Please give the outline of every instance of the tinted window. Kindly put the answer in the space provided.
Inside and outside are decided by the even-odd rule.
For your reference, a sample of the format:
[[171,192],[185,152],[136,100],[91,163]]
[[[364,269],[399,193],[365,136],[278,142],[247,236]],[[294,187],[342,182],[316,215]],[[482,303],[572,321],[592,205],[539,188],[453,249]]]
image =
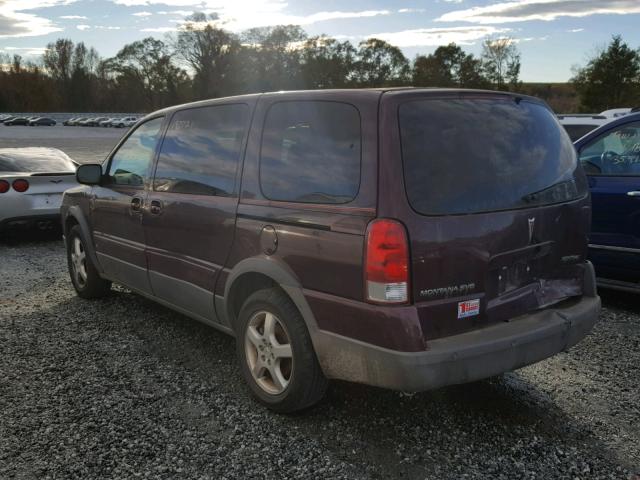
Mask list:
[[63,152],[55,149],[40,147],[32,147],[28,148],[14,148],[0,149],[0,172],[45,173],[58,173],[75,172],[76,166],[72,160]]
[[127,139],[119,148],[112,157],[109,174],[112,183],[119,185],[125,185],[142,186],[147,175],[149,167],[152,161],[155,150],[159,137],[160,128],[163,122],[163,118],[156,118],[140,125]]
[[248,107],[242,104],[206,107],[181,111],[174,114],[162,144],[154,182],[154,189],[160,191],[193,194],[227,196],[233,194],[237,167],[247,123]]
[[352,105],[332,102],[294,101],[273,104],[266,117],[261,149],[260,172],[261,189],[266,197],[275,200],[320,203],[344,203],[353,199],[359,190],[361,147],[360,120],[358,111]]
[[563,125],[563,126],[569,135],[570,139],[573,141],[577,140],[596,128],[597,128],[597,125]]
[[421,100],[411,101],[400,106],[399,114],[402,151],[406,187],[409,200],[415,210],[424,214],[460,214],[521,208],[565,201],[586,194],[586,179],[577,165],[575,150],[567,135],[558,123],[553,113],[542,105],[524,100],[519,101],[507,96]]
[[583,148],[580,153],[580,159],[586,172],[592,175],[640,175],[640,121],[620,126],[598,137]]

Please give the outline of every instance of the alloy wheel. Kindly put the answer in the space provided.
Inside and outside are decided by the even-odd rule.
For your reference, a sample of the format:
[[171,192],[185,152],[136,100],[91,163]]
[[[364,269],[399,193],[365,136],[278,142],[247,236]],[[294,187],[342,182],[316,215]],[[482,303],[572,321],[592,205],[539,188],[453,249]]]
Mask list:
[[252,316],[247,325],[245,333],[245,354],[249,370],[255,382],[268,394],[277,395],[285,391],[291,380],[294,367],[290,337],[283,323],[273,313],[266,311],[259,311]]
[[87,280],[86,257],[86,252],[80,238],[76,236],[73,238],[71,254],[71,262],[74,278],[77,285],[81,288],[85,286]]

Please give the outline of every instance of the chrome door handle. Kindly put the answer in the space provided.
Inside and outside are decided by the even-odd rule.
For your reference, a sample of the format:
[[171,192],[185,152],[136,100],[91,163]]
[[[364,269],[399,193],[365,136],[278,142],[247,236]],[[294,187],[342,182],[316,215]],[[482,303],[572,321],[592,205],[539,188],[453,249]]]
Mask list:
[[161,202],[157,200],[152,200],[154,201],[151,201],[150,207],[149,209],[151,214],[158,215],[163,212],[162,211],[162,204]]
[[640,197],[640,191],[629,191],[628,193],[627,191],[627,196],[636,197]]
[[138,197],[134,197],[131,201],[131,207],[130,205],[131,210],[135,212],[140,211],[140,210],[142,206],[142,199]]

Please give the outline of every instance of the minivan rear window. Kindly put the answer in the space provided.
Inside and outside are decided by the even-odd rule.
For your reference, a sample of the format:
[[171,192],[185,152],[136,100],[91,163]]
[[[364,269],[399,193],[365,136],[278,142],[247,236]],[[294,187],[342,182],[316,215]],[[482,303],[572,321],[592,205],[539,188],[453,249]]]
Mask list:
[[413,209],[424,215],[466,214],[523,208],[567,201],[583,196],[587,193],[586,177],[578,166],[573,145],[551,111],[542,104],[510,96],[475,96],[467,98],[462,97],[412,100],[399,105],[399,118],[405,181],[408,199]]

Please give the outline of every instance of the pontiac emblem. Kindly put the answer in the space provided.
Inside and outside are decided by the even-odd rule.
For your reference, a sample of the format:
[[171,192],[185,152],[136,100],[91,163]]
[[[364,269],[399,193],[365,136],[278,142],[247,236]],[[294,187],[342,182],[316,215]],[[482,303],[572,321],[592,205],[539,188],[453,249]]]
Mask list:
[[51,183],[58,184],[62,182],[62,179],[59,179],[55,180],[50,180]]
[[534,229],[535,225],[535,217],[528,219],[528,225],[529,239],[529,243],[531,244],[533,240]]

